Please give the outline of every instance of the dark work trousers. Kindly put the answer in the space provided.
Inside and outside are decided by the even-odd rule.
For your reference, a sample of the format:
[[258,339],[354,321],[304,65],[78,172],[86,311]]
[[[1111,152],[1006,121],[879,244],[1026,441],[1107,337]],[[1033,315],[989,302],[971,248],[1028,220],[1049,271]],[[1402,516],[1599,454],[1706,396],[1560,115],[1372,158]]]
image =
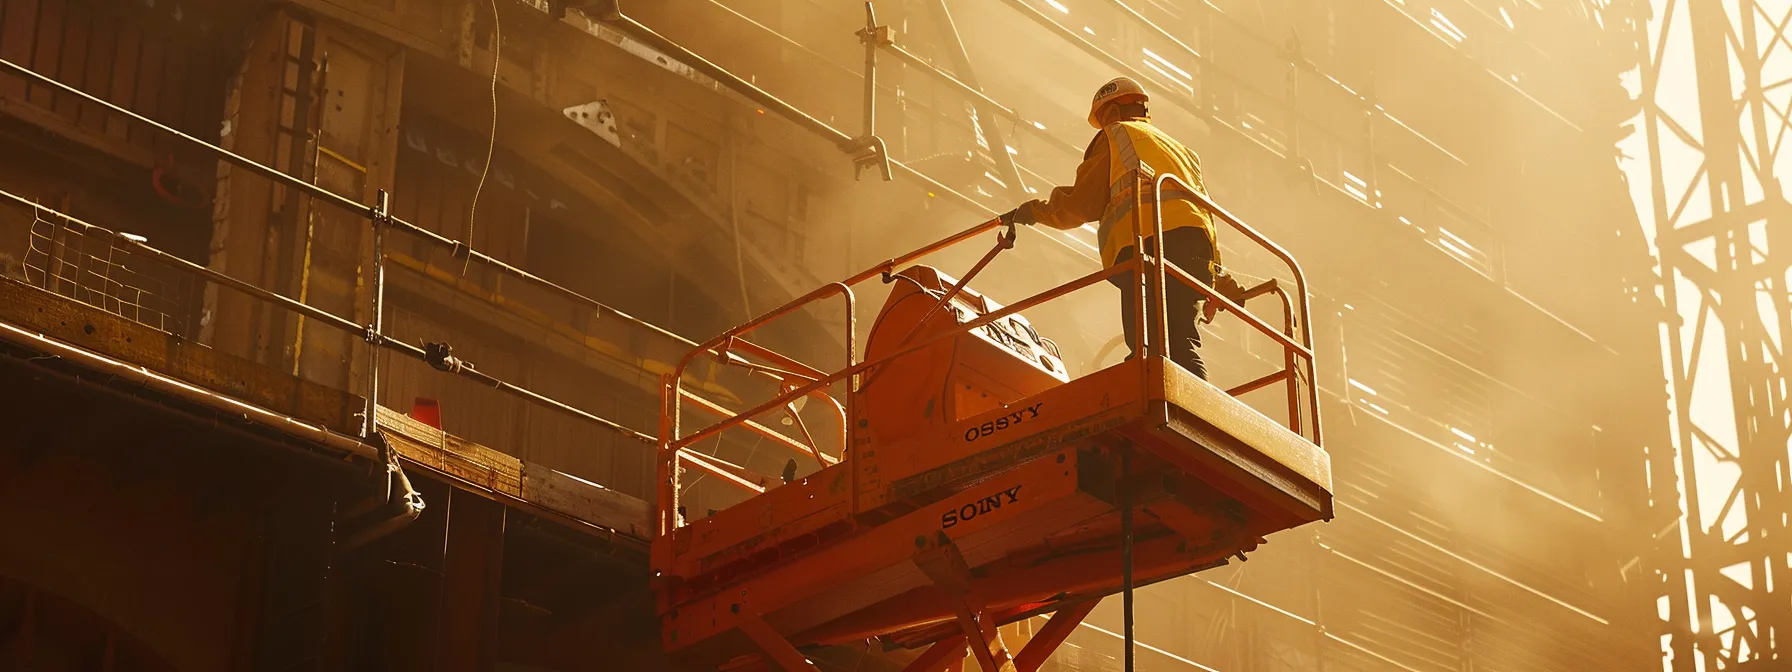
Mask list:
[[[1169,335],[1167,351],[1170,359],[1200,378],[1206,379],[1206,368],[1198,353],[1201,342],[1198,322],[1204,297],[1199,291],[1166,274],[1165,282],[1167,299],[1166,314]],[[1206,230],[1196,227],[1183,227],[1164,232],[1165,258],[1194,277],[1210,285],[1214,282],[1210,263],[1213,258],[1213,247]],[[1137,317],[1135,313],[1135,275],[1128,273],[1109,279],[1122,290],[1121,319],[1126,342],[1134,357],[1138,352]],[[1116,264],[1131,260],[1136,254],[1131,246],[1117,252]],[[1153,239],[1147,236],[1145,243],[1148,250],[1153,244]],[[1150,288],[1152,281],[1148,277],[1146,286]]]

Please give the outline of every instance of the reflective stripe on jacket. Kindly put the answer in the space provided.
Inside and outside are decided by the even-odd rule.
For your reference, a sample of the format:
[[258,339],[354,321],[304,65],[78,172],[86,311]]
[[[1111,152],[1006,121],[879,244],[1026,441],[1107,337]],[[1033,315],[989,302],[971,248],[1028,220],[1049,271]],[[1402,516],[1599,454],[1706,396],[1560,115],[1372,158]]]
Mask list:
[[[1113,265],[1120,250],[1134,245],[1133,219],[1135,183],[1143,189],[1138,201],[1143,208],[1139,222],[1143,238],[1153,234],[1153,192],[1157,175],[1166,172],[1177,176],[1202,195],[1206,195],[1198,157],[1184,146],[1141,118],[1110,123],[1103,131],[1108,147],[1108,199],[1097,230],[1104,265]],[[1206,230],[1211,240],[1213,233],[1209,217],[1190,197],[1188,190],[1174,183],[1166,183],[1163,196],[1163,227],[1165,231],[1186,227],[1197,227]],[[1216,244],[1214,264],[1219,263]]]

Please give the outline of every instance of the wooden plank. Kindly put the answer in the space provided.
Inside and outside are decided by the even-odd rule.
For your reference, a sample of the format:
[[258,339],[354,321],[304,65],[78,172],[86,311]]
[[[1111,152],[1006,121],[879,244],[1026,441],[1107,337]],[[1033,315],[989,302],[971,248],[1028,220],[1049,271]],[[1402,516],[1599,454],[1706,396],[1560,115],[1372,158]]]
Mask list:
[[[55,76],[61,82],[77,89],[85,89],[86,61],[92,16],[87,8],[79,4],[67,6],[65,13],[64,31],[57,70]],[[72,121],[78,119],[81,103],[79,97],[58,92],[52,109],[59,115]]]
[[401,457],[484,489],[521,500],[523,496],[521,485],[521,461],[514,457],[441,431],[381,406],[377,416],[382,435]]
[[[34,46],[28,66],[37,73],[52,77],[57,75],[63,26],[64,0],[40,0]],[[48,109],[53,107],[55,95],[51,88],[41,85],[31,85],[27,98],[32,104]]]
[[[112,67],[112,81],[108,94],[107,100],[119,106],[131,109],[134,101],[137,82],[141,47],[141,29],[136,26],[121,24],[119,28]],[[133,125],[123,115],[108,112],[105,126],[107,135],[122,141],[128,139]]]
[[[87,92],[103,99],[109,98],[113,82],[113,70],[116,64],[119,35],[118,22],[114,17],[96,16],[93,23],[86,60],[87,68],[83,78]],[[108,111],[96,103],[82,101],[78,122],[84,128],[97,134],[104,133]]]
[[647,501],[532,463],[524,463],[523,468],[523,492],[525,500],[542,507],[643,540],[651,539],[650,508]]
[[[160,116],[152,117],[173,128],[190,133],[197,131],[192,124],[192,108],[201,102],[188,95],[189,85],[192,73],[189,67],[190,58],[186,49],[177,44],[169,44],[165,55],[160,99],[154,108],[160,110]],[[186,144],[171,137],[161,139],[163,145],[158,153],[170,153],[177,147],[185,148]],[[202,138],[206,133],[200,132]]]
[[44,129],[97,152],[110,155],[120,160],[140,166],[146,169],[154,166],[154,156],[146,149],[122,143],[118,136],[91,132],[46,108],[33,105],[23,98],[12,98],[0,94],[0,113],[16,118],[30,125]]
[[380,432],[401,458],[430,469],[547,511],[643,540],[651,538],[649,505],[645,501],[547,467],[530,463],[446,433],[392,409],[380,406],[376,414]]
[[[165,45],[159,39],[145,35],[141,45],[140,59],[138,65],[136,94],[131,103],[123,106],[141,115],[160,122],[165,120],[158,110],[158,96],[162,90],[162,78],[165,61]],[[131,143],[154,150],[161,133],[146,126],[133,125],[130,135]]]
[[[7,0],[3,11],[0,15],[0,59],[23,65],[30,63],[34,45],[38,5],[38,0]],[[0,96],[15,99],[22,99],[28,94],[25,79],[16,76],[5,75],[0,77]]]
[[0,279],[0,320],[132,364],[142,366],[171,377],[257,406],[321,424],[341,433],[355,435],[360,429],[359,414],[365,406],[360,398],[343,391],[324,387],[122,318],[102,310],[10,279]]
[[[419,172],[418,206],[416,223],[427,230],[454,238],[458,238],[447,230],[440,194],[447,189],[444,180],[444,167],[437,158],[440,141],[439,139],[413,164]],[[439,137],[431,127],[428,137],[435,138]],[[434,125],[426,121],[419,123]]]

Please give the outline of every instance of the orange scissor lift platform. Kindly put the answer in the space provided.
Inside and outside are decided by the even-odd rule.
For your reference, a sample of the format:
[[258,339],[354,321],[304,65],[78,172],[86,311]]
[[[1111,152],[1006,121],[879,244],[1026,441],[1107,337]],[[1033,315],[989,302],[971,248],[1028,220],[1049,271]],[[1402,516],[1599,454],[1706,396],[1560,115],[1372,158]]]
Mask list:
[[[665,378],[654,581],[664,649],[687,661],[731,669],[812,670],[801,648],[879,638],[890,646],[932,646],[908,667],[916,672],[938,672],[970,650],[984,669],[1035,670],[1104,595],[1213,567],[1256,547],[1271,533],[1332,517],[1330,460],[1318,443],[1317,393],[1296,383],[1313,371],[1304,282],[1291,256],[1207,201],[1213,214],[1284,259],[1296,278],[1298,302],[1271,280],[1237,298],[1280,297],[1285,324],[1279,331],[1169,263],[1134,236],[1146,254],[1004,308],[966,286],[1014,238],[1012,225],[996,219],[816,292],[712,340],[687,357],[718,356],[776,380],[780,394],[745,413],[731,413],[684,390],[674,374]],[[1225,391],[1162,357],[1164,306],[1139,300],[1145,355],[1071,380],[1054,343],[1040,336],[1020,313],[1028,308],[1121,274],[1148,289],[1185,281],[1285,347],[1284,368]],[[852,285],[880,276],[894,286],[867,338],[865,357],[829,374],[745,340],[751,329],[809,303],[844,296],[851,344]],[[751,431],[815,460],[820,470],[785,484],[693,450],[695,443],[729,429]],[[839,412],[844,450],[836,457],[750,420],[805,396],[825,399]],[[750,491],[746,500],[686,524],[679,511],[680,475],[691,469]],[[960,282],[924,265],[894,270],[923,255],[1006,225],[1009,232]],[[1279,383],[1287,387],[1288,415],[1278,423],[1236,397]],[[996,630],[1000,625],[1049,612],[1053,619],[1017,652],[1010,652]],[[692,434],[678,432],[686,401],[724,419]],[[840,403],[825,391],[845,387]]]

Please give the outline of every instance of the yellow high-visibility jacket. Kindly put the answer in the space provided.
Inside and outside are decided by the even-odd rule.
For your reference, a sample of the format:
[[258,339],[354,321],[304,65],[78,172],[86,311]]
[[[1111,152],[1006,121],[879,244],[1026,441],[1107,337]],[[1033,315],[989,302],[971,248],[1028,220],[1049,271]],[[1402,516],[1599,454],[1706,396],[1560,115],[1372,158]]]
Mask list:
[[[1165,172],[1174,173],[1201,194],[1206,195],[1198,155],[1150,124],[1147,118],[1137,117],[1110,123],[1091,141],[1071,187],[1056,187],[1042,205],[1034,207],[1033,215],[1037,223],[1060,229],[1073,229],[1091,221],[1099,221],[1098,237],[1103,265],[1113,266],[1120,250],[1133,246],[1134,171],[1139,171],[1143,186],[1141,232],[1146,237],[1152,235],[1152,191],[1156,175]],[[1163,224],[1165,231],[1186,227],[1199,227],[1214,236],[1209,215],[1171,183],[1165,186]],[[1213,263],[1220,263],[1216,244]]]

